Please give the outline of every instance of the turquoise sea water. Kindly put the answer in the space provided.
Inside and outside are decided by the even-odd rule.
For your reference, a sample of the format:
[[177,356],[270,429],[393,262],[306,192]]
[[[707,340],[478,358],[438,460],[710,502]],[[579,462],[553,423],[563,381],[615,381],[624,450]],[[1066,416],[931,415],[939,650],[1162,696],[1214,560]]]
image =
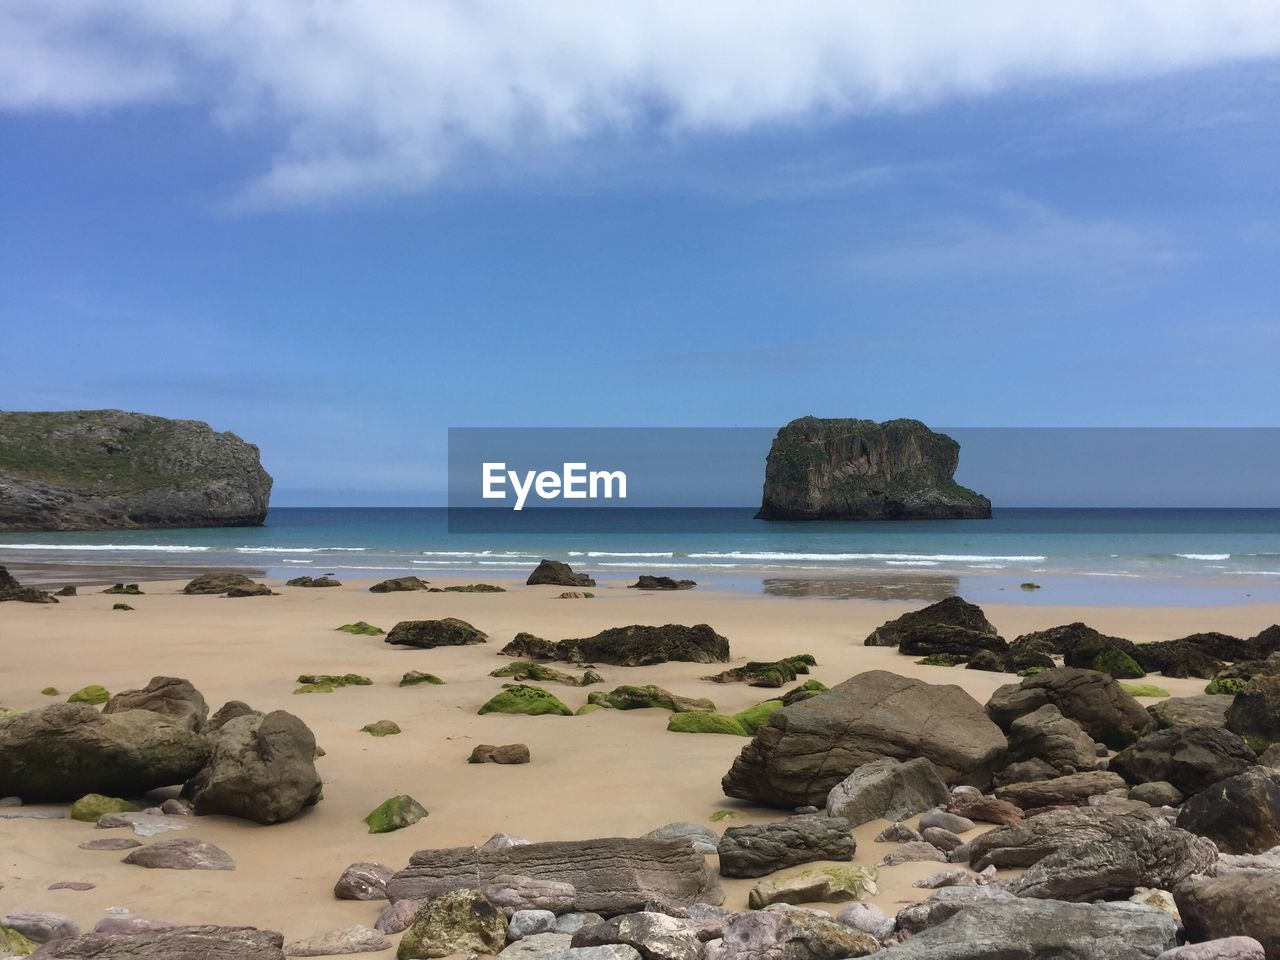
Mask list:
[[[545,524],[522,521],[497,533],[450,533],[447,509],[277,508],[262,528],[0,534],[0,563],[15,568],[52,563],[62,567],[252,567],[274,576],[329,572],[354,578],[411,573],[427,576],[523,577],[541,557],[563,559],[603,580],[624,580],[642,572],[665,573],[725,587],[790,595],[928,598],[954,591],[1034,603],[1218,603],[1280,600],[1280,510],[997,509],[992,520],[865,523],[769,523],[752,519],[751,509],[653,511],[623,532],[605,511],[574,517],[572,532],[547,532]],[[1022,581],[1040,582],[1042,591],[1019,591]]]

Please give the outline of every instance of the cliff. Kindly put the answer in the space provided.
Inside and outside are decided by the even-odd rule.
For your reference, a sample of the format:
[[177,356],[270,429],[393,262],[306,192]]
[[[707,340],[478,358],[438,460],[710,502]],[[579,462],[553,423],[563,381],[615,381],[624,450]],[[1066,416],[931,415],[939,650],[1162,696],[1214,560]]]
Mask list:
[[0,531],[77,530],[261,525],[266,515],[272,480],[260,464],[258,448],[229,432],[217,433],[204,422],[172,419],[115,410],[53,412],[0,412]]
[[991,502],[984,496],[957,484],[953,479],[959,458],[959,443],[947,436],[933,431],[919,421],[902,419],[878,423],[868,420],[803,417],[780,428],[768,454],[762,504],[756,518],[770,520],[982,519],[991,517]]

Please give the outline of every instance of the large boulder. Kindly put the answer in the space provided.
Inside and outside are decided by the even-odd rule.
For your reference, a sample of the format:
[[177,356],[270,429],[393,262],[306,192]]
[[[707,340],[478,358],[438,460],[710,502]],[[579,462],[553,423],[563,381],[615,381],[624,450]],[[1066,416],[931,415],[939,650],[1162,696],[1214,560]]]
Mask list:
[[1104,823],[1116,815],[1112,812],[1098,807],[1075,807],[1050,810],[1005,824],[974,837],[968,844],[971,867],[982,871],[991,865],[999,869],[1027,868],[1057,850],[1077,845],[1101,842],[1110,835]]
[[479,891],[472,889],[459,889],[441,895],[422,905],[400,942],[396,955],[398,960],[477,954],[493,955],[501,951],[506,941],[508,921],[501,910]]
[[467,622],[457,618],[453,617],[435,620],[400,621],[385,635],[384,643],[426,649],[444,646],[458,646],[485,643],[489,636]]
[[1139,887],[1167,890],[1191,876],[1209,871],[1218,858],[1218,851],[1212,842],[1147,816],[1124,815],[1101,820],[1102,838],[1059,848],[1038,861],[1010,884],[1009,890],[1017,896],[1077,902],[1127,899]]
[[996,690],[987,705],[987,714],[1005,730],[1009,730],[1013,721],[1048,704],[1053,704],[1066,717],[1076,722],[1092,738],[1114,749],[1121,749],[1156,728],[1152,716],[1111,677],[1098,671],[1063,667],[1045,671],[1025,679],[1020,683],[1003,686]]
[[1252,678],[1236,696],[1226,714],[1226,727],[1259,746],[1280,742],[1280,673],[1258,675]]
[[914,934],[909,940],[876,953],[877,960],[1156,960],[1160,953],[1176,945],[1177,924],[1171,916],[1156,908],[1127,902],[1094,904],[1073,903],[1036,899],[978,901],[967,905],[940,923]]
[[143,528],[261,526],[267,511],[272,479],[261,466],[258,448],[229,432],[216,432],[202,421],[173,419],[119,410],[80,410],[55,412],[0,412],[0,530],[91,530]]
[[232,590],[245,590],[254,588],[258,585],[247,575],[237,572],[210,572],[196,577],[187,583],[182,590],[185,595],[219,595],[226,594]]
[[826,800],[826,808],[829,816],[846,818],[854,827],[877,819],[901,821],[947,802],[950,796],[949,789],[929,760],[922,757],[903,762],[889,756],[860,766],[830,791]]
[[211,754],[207,763],[187,784],[186,791],[198,814],[221,814],[271,824],[287,820],[320,799],[322,783],[315,767],[316,742],[311,730],[297,717],[284,711],[274,711],[265,715],[254,713],[230,719],[210,736]]
[[390,578],[376,583],[369,587],[369,592],[376,593],[407,592],[414,591],[424,591],[429,589],[429,583],[416,576],[403,576],[405,577]]
[[827,692],[776,711],[743,750],[721,782],[726,795],[785,808],[825,804],[830,790],[857,768],[884,757],[906,760],[922,757],[929,759],[946,782],[985,785],[1008,745],[1006,739],[976,701],[957,685],[934,685],[884,671],[871,671],[852,677]]
[[1200,694],[1182,697],[1173,697],[1162,699],[1146,708],[1155,720],[1159,728],[1187,727],[1224,726],[1226,713],[1234,698],[1224,695]]
[[208,716],[208,706],[203,696],[187,679],[157,676],[152,678],[148,684],[140,690],[123,691],[112,696],[103,707],[103,714],[119,713],[130,710],[146,710],[166,717],[197,732],[201,730]]
[[1063,716],[1055,705],[1047,704],[1016,719],[1009,725],[1009,762],[1025,762],[1034,759],[1042,760],[1060,774],[1071,774],[1094,770],[1097,765],[1097,752],[1094,740],[1075,722]]
[[1280,876],[1280,870],[1239,871],[1216,877],[1198,877],[1190,879],[1174,889],[1174,899],[1189,939],[1197,941],[1235,936],[1251,936],[1263,945],[1268,960],[1280,958]]
[[1202,647],[1188,640],[1175,640],[1148,643],[1136,645],[1130,655],[1148,672],[1158,672],[1167,677],[1180,678],[1196,677],[1210,679],[1225,666],[1222,660],[1213,656]]
[[650,901],[669,901],[676,904],[721,903],[724,897],[715,870],[684,838],[656,839],[606,839],[533,843],[502,848],[464,847],[417,851],[406,868],[395,874],[387,885],[390,900],[430,898],[451,890],[471,889],[491,883],[495,877],[516,875],[571,884],[576,891],[574,909],[610,916],[641,910]]
[[1280,771],[1262,766],[1255,766],[1236,776],[1222,780],[1192,797],[1184,805],[1177,819],[1178,826],[1214,841],[1223,852],[1233,854],[1260,853],[1280,844]]
[[527,578],[526,585],[550,585],[572,587],[591,587],[597,584],[589,575],[574,572],[569,564],[561,561],[543,559]]
[[1240,774],[1258,761],[1256,755],[1242,739],[1224,728],[1209,726],[1205,727],[1176,727],[1160,730],[1147,735],[1118,753],[1110,762],[1109,769],[1122,775],[1131,785],[1163,780],[1187,795],[1195,794],[1224,779]]
[[589,638],[560,640],[554,647],[554,656],[559,660],[583,663],[593,662],[622,666],[644,666],[673,661],[701,663],[724,662],[729,659],[729,642],[705,623],[692,626],[668,624],[663,626],[632,625],[607,629]]
[[144,930],[140,932],[120,933],[95,932],[77,937],[52,941],[32,955],[40,960],[179,960],[284,960],[283,938],[280,933],[248,927],[225,927],[210,925],[197,925]]
[[781,822],[728,828],[719,840],[718,849],[720,874],[725,877],[752,878],[766,875],[788,867],[815,861],[852,861],[856,846],[851,834],[852,824],[846,818],[815,815],[800,815]]
[[944,655],[967,660],[983,650],[1002,654],[1008,646],[989,622],[979,607],[953,595],[918,611],[912,611],[886,623],[872,632],[863,643],[869,646],[896,646],[906,655],[919,656]]
[[148,711],[129,711],[104,715],[88,704],[57,704],[0,719],[0,796],[18,796],[28,802],[73,801],[91,792],[111,796],[134,796],[158,787],[182,783],[199,770],[207,758],[210,749],[204,739],[187,728]]

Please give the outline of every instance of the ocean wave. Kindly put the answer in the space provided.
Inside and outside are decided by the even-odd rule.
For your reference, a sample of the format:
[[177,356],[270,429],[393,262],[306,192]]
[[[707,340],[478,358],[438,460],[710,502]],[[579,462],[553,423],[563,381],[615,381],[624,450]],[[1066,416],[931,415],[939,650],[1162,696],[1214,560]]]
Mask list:
[[648,552],[606,551],[570,551],[567,555],[572,556],[595,558],[618,557],[653,558],[672,558],[678,555],[670,551]]
[[890,553],[811,553],[765,552],[753,553],[730,551],[725,552],[687,553],[688,558],[708,559],[757,560],[768,561],[773,560],[786,561],[790,560],[815,561],[879,560],[889,562],[923,561],[969,563],[994,562],[1041,562],[1047,560],[1045,555],[1011,555],[928,554]]
[[1217,561],[1226,560],[1231,558],[1231,554],[1208,554],[1186,553],[1178,553],[1176,556],[1183,559],[1205,561]]
[[364,552],[369,549],[365,547],[342,547],[336,546],[314,547],[246,546],[232,548],[236,553],[251,554],[302,553],[353,552]]
[[931,560],[886,560],[885,563],[892,566],[929,567],[938,566],[941,561]]
[[206,552],[214,548],[206,546],[184,545],[71,544],[19,543],[21,544],[0,544],[0,549],[9,550],[98,552],[151,552],[184,553]]

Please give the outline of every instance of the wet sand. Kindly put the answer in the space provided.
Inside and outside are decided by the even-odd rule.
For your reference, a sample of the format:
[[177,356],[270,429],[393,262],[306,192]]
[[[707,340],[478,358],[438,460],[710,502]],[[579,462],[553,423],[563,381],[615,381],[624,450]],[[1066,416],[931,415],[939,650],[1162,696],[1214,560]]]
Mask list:
[[[91,682],[115,692],[142,686],[155,674],[189,678],[215,709],[232,698],[262,709],[288,709],[309,724],[328,755],[318,761],[326,798],[293,821],[269,827],[223,817],[194,818],[182,833],[218,844],[237,861],[234,873],[153,871],[120,863],[121,853],[78,850],[82,840],[131,834],[67,820],[0,819],[0,915],[17,910],[59,910],[88,929],[113,905],[172,922],[246,924],[281,930],[288,941],[358,923],[371,924],[385,904],[334,900],[331,886],[348,863],[372,859],[399,869],[417,848],[478,844],[499,830],[539,840],[638,835],[671,821],[690,820],[715,828],[781,819],[786,812],[726,800],[718,784],[746,740],[733,736],[669,734],[666,711],[602,711],[579,717],[478,716],[475,711],[505,682],[487,673],[509,661],[494,654],[520,630],[554,640],[630,623],[708,623],[730,640],[733,663],[811,652],[820,662],[811,675],[830,686],[866,669],[885,669],[937,683],[957,683],[983,703],[1010,675],[920,665],[892,649],[863,647],[862,640],[875,626],[923,603],[801,599],[699,590],[640,594],[617,581],[601,583],[591,600],[557,600],[562,589],[495,580],[510,589],[504,594],[367,593],[368,581],[347,581],[337,589],[279,587],[281,596],[234,599],[180,595],[181,582],[144,583],[145,596],[125,598],[134,611],[112,611],[119,597],[89,591],[56,605],[0,604],[0,707],[30,709],[54,701],[38,691],[54,685],[65,695]],[[1280,604],[1161,608],[989,605],[983,609],[1005,637],[1076,620],[1141,643],[1213,629],[1247,637],[1280,620]],[[708,697],[728,713],[768,698],[769,691],[699,679],[723,667],[675,663],[639,668],[598,666],[606,684],[587,688],[543,685],[576,709],[590,692],[626,683],[654,683],[682,695]],[[334,629],[361,618],[386,629],[403,619],[462,617],[491,635],[488,645],[420,650],[390,647],[379,637],[354,636]],[[401,792],[411,794],[431,811],[428,819],[396,833],[371,837],[361,819],[378,803]],[[910,883],[948,865],[920,863],[881,869],[877,903],[888,912],[929,894]],[[473,745],[526,742],[534,758],[528,766],[468,765]],[[349,673],[369,675],[375,685],[295,696],[298,673]],[[856,864],[873,864],[894,847],[872,841],[883,821],[858,828]],[[398,688],[399,676],[413,668],[439,674],[447,684]],[[725,880],[726,906],[743,909],[752,880]],[[1152,678],[1175,696],[1202,692],[1204,680]],[[395,720],[404,733],[379,739],[360,732],[361,725],[381,719]],[[55,881],[89,881],[91,891],[46,890]],[[712,822],[716,810],[733,810],[733,818]],[[430,577],[436,586],[468,581]]]

